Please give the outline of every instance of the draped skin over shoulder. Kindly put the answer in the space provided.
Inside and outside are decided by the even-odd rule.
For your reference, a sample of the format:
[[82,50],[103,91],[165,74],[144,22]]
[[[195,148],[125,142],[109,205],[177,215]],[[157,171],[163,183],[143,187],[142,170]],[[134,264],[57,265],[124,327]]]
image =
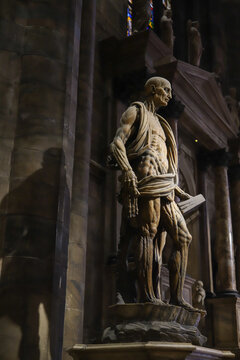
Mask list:
[[[178,175],[177,171],[178,165],[178,160],[177,147],[175,139],[171,128],[165,119],[158,115],[157,114],[160,123],[165,133],[166,137],[167,150],[167,154],[169,165],[169,172],[165,174],[154,175],[147,176],[139,181],[138,182],[138,189],[141,196],[154,198],[161,197],[165,197],[173,193],[177,185],[178,181]],[[127,155],[130,160],[137,158],[147,150],[149,151],[150,146],[151,142],[151,135],[152,135],[149,122],[149,118],[147,115],[147,110],[145,106],[142,102],[135,102],[131,105],[138,107],[139,111],[139,123],[140,121],[138,132],[136,137],[126,149]]]

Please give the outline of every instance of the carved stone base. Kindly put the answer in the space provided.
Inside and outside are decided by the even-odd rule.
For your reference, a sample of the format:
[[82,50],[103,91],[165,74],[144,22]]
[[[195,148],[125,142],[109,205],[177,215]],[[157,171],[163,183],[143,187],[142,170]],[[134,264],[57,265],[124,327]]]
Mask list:
[[190,311],[178,306],[168,305],[158,305],[150,303],[143,304],[128,304],[114,305],[109,308],[109,326],[104,331],[102,339],[103,343],[120,342],[143,342],[147,341],[182,342],[189,342],[196,345],[202,345],[206,342],[207,338],[201,334],[197,327],[202,316],[204,316],[206,312],[196,311]]
[[135,343],[105,344],[87,345],[81,344],[73,346],[68,352],[74,360],[133,360],[187,360],[225,360],[234,358],[234,354],[228,351],[223,351],[195,346],[191,344],[181,343],[171,343],[149,342],[147,343]]

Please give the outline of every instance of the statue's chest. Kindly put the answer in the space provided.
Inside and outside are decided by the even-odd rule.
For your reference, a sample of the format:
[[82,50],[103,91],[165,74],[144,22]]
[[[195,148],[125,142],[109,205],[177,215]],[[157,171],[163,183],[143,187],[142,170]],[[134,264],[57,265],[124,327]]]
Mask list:
[[159,121],[158,117],[150,113],[149,114],[149,127],[152,134],[152,135],[156,135],[160,137],[165,141],[166,141],[166,137],[162,127]]

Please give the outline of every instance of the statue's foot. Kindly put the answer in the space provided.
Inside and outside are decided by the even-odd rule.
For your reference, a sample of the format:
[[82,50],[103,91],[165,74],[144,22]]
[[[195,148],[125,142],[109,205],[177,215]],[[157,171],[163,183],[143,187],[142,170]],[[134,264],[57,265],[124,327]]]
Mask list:
[[149,303],[157,305],[166,305],[166,303],[162,300],[158,298],[154,297],[146,297],[148,298],[143,298],[139,300],[139,303]]
[[166,303],[160,299],[154,298],[156,299],[154,299],[150,302],[156,305],[166,305]]
[[176,299],[178,300],[170,301],[171,306],[172,305],[174,305],[182,307],[186,309],[186,310],[193,311],[199,311],[199,310],[195,308],[190,304],[183,299],[178,299],[180,300]]

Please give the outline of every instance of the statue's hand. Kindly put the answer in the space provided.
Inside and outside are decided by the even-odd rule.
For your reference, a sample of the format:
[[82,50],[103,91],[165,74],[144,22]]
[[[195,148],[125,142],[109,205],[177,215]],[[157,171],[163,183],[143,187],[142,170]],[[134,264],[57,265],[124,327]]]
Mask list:
[[138,197],[140,194],[137,188],[137,178],[135,174],[132,170],[126,170],[128,171],[123,171],[123,180],[124,186],[126,189],[129,195],[133,197]]
[[114,157],[112,154],[109,154],[107,157],[106,166],[111,169],[119,169],[119,166]]
[[132,170],[126,170],[128,171],[123,171],[123,185],[126,190],[126,191],[128,198],[128,215],[130,218],[135,217],[138,215],[138,203],[137,198],[139,197],[140,193],[137,188],[137,178],[135,174]]
[[192,196],[189,194],[185,193],[180,195],[179,196],[179,197],[182,201],[190,199]]
[[182,201],[187,200],[191,198],[192,198],[192,196],[184,191],[178,186],[175,189],[175,193]]

